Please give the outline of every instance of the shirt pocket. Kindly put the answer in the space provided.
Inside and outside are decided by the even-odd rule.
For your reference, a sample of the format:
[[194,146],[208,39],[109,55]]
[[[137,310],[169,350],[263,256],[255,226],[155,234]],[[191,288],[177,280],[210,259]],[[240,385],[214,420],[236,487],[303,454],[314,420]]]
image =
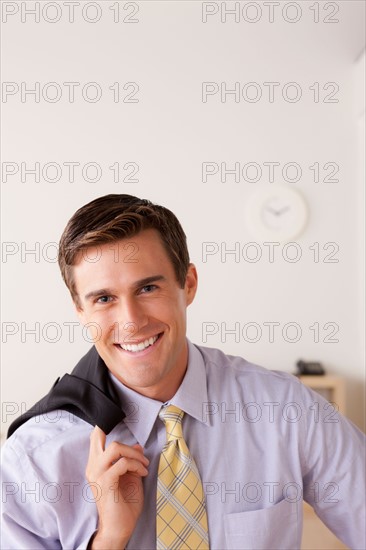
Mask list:
[[283,500],[269,508],[258,510],[224,515],[224,526],[227,548],[231,550],[279,550],[293,550],[300,548],[302,527],[302,513],[301,502],[292,503],[286,500]]

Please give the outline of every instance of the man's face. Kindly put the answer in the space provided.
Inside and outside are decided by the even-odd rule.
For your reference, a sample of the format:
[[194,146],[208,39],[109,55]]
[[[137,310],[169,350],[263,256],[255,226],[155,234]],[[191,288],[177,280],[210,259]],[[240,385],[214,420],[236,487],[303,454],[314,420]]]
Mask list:
[[156,230],[148,229],[135,236],[96,247],[91,247],[79,254],[78,260],[73,268],[75,284],[79,299],[78,314],[83,324],[87,324],[98,352],[111,372],[125,385],[144,395],[163,401],[170,399],[179,387],[187,366],[186,321],[186,308],[193,300],[197,286],[197,277],[194,265],[190,265],[183,290],[178,284],[173,267]]

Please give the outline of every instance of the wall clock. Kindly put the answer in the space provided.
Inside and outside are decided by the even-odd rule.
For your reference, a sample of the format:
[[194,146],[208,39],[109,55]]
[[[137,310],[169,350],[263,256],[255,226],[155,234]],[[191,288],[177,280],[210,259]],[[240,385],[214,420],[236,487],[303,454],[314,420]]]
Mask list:
[[245,215],[248,227],[253,236],[264,241],[270,241],[287,242],[293,240],[301,234],[306,226],[308,218],[308,207],[302,195],[296,190],[286,185],[278,184],[271,184],[269,187],[259,188],[250,195],[247,201]]

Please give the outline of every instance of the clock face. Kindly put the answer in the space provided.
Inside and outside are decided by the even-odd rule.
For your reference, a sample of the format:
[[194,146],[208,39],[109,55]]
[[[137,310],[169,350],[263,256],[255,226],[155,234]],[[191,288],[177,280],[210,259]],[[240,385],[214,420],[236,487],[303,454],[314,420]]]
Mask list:
[[255,191],[248,199],[246,210],[246,218],[249,229],[253,236],[263,240],[283,242],[290,241],[299,235],[305,227],[308,216],[308,210],[305,201],[300,193],[285,185],[273,184],[270,187],[262,188]]

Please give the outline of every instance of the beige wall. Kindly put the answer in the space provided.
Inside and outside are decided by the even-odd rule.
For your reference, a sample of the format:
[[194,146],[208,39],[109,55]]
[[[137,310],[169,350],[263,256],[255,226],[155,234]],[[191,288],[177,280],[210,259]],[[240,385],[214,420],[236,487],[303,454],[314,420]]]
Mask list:
[[[363,183],[361,137],[364,120],[361,88],[364,65],[358,60],[364,46],[364,2],[325,2],[240,3],[240,13],[221,22],[220,2],[120,2],[119,23],[114,23],[116,3],[106,1],[76,5],[72,24],[70,8],[63,2],[40,3],[39,23],[27,10],[34,8],[35,2],[3,2],[3,102],[3,171],[2,196],[3,280],[2,313],[3,342],[2,365],[3,432],[17,411],[31,405],[46,392],[58,376],[71,368],[90,345],[77,325],[73,340],[71,322],[78,322],[54,262],[55,246],[67,220],[78,207],[101,194],[132,193],[166,205],[178,215],[187,233],[192,259],[198,267],[200,282],[198,297],[189,312],[189,337],[198,344],[218,347],[270,368],[293,372],[296,359],[321,360],[328,372],[347,378],[348,416],[361,426],[363,421],[364,367],[363,250]],[[282,258],[283,244],[275,249],[274,262],[269,261],[268,248],[248,229],[244,205],[256,189],[270,187],[267,163],[280,163],[274,181],[300,190],[309,207],[309,224],[296,240],[302,256],[296,264]],[[219,172],[202,181],[202,165],[206,162],[231,167],[256,162],[263,171],[259,182],[235,181],[233,174],[222,183]],[[283,179],[283,166],[295,161],[303,174],[296,184]],[[239,82],[239,96],[216,93],[202,100],[203,82],[213,83],[210,90],[231,89]],[[256,242],[263,256],[254,264],[244,253],[248,242]],[[335,263],[326,263],[325,243],[336,243]],[[120,181],[115,184],[110,166],[120,163]],[[233,254],[221,257],[220,253],[236,246],[240,252],[237,263]],[[203,259],[204,243],[213,243],[211,250],[219,251]],[[323,182],[337,164],[337,182]],[[40,181],[27,171],[39,163]],[[76,81],[74,102],[69,101],[70,83]],[[218,328],[216,334],[202,338],[206,327]],[[314,180],[314,162],[320,165],[320,182]],[[319,243],[320,262],[314,262],[314,243]],[[39,102],[26,91],[39,86]],[[224,336],[224,330],[237,326],[240,333]],[[292,325],[298,332],[298,342],[291,342],[295,332],[284,332]],[[70,162],[77,162],[74,182],[70,176]],[[268,323],[278,323],[271,342]],[[258,102],[250,102],[255,90],[263,95]],[[270,82],[275,83],[273,102],[269,101]],[[336,327],[335,342],[325,342]],[[134,171],[134,181],[121,181]],[[95,92],[102,93],[99,101],[93,102]],[[119,102],[114,100],[119,82]],[[298,102],[291,99],[301,90]],[[319,343],[314,333],[319,326]],[[319,102],[315,94],[319,82]]]

